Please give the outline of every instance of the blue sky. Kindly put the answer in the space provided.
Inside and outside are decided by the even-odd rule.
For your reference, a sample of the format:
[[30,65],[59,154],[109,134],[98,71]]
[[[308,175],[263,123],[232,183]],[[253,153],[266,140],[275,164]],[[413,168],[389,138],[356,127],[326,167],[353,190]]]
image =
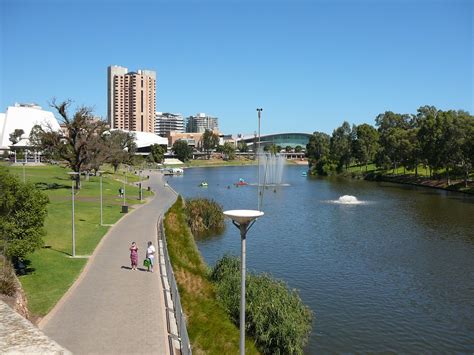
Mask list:
[[0,112],[15,102],[36,102],[45,107],[52,98],[73,99],[76,105],[94,106],[96,114],[106,117],[106,66],[114,64],[136,69],[157,70],[157,110],[188,115],[203,112],[219,117],[221,130],[227,133],[253,133],[257,126],[256,107],[263,107],[262,133],[293,131],[311,132],[317,130],[329,133],[345,120],[358,124],[365,122],[373,124],[376,115],[387,110],[413,114],[420,105],[430,104],[442,109],[462,109],[473,112],[473,2],[468,0],[409,0],[260,1],[135,1],[0,0]]

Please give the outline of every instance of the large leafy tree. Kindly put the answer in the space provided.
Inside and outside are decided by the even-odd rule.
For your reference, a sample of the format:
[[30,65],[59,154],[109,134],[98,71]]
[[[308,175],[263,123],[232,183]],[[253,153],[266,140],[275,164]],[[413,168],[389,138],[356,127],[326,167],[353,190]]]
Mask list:
[[219,136],[216,134],[211,130],[206,130],[203,134],[202,138],[203,146],[204,151],[208,154],[208,160],[210,157],[210,152],[211,150],[216,148],[219,143]]
[[404,142],[405,136],[405,132],[410,126],[410,115],[404,114],[398,114],[387,110],[386,112],[377,116],[376,123],[380,137],[379,144],[380,142],[380,148],[377,154],[376,162],[378,166],[386,168],[392,167],[394,170],[403,162],[403,150],[402,146],[407,142]]
[[91,108],[83,106],[78,108],[76,112],[72,115],[68,112],[71,102],[67,100],[59,104],[53,101],[52,105],[57,111],[60,117],[59,119],[63,125],[64,130],[54,131],[51,127],[41,128],[36,127],[30,136],[32,141],[36,143],[38,149],[55,158],[65,161],[70,168],[79,175],[76,176],[76,188],[80,190],[80,174],[84,169],[91,157],[91,147],[97,143],[99,137],[101,137],[108,128],[105,122],[93,116]]
[[247,145],[244,141],[239,141],[237,145],[237,150],[238,148],[239,152],[248,152],[249,149]]
[[183,162],[187,161],[192,158],[192,154],[193,152],[192,148],[188,145],[186,141],[181,140],[177,140],[172,146],[172,150],[179,160],[183,161]]
[[352,135],[351,128],[348,122],[344,121],[342,125],[334,130],[330,140],[330,153],[331,157],[337,164],[338,170],[342,170],[343,166],[347,169],[351,161],[352,157]]
[[235,159],[235,149],[234,144],[233,144],[229,142],[225,142],[223,146],[223,152],[224,154],[226,159],[231,160]]
[[151,151],[151,155],[153,162],[158,163],[162,163],[164,159],[164,154],[166,153],[166,149],[160,145],[156,144],[154,144],[150,146]]
[[115,173],[121,164],[130,164],[135,153],[137,149],[135,142],[135,135],[132,133],[119,130],[115,130],[110,132],[106,133],[105,149],[107,153],[107,158],[106,156],[105,162],[110,163],[114,168]]
[[379,135],[376,129],[372,126],[368,124],[362,124],[357,126],[355,130],[355,138],[353,146],[354,150],[354,156],[359,163],[365,165],[367,172],[367,167],[368,163],[374,160],[379,145],[378,141],[379,139]]
[[14,259],[21,258],[39,248],[43,245],[42,237],[44,234],[43,224],[47,213],[46,207],[48,202],[48,197],[42,192],[30,184],[21,183],[18,178],[9,173],[5,168],[0,167],[0,239],[3,246],[3,254]]

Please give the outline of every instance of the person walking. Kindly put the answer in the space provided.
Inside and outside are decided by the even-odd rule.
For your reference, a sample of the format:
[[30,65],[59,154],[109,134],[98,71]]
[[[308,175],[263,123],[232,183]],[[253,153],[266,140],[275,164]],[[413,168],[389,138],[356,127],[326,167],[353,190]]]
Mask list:
[[135,242],[132,242],[132,243],[129,249],[130,251],[131,266],[132,270],[136,270],[137,269],[138,259],[138,248]]
[[154,268],[154,260],[156,251],[151,241],[149,241],[148,244],[148,246],[146,254],[146,258],[149,259],[149,263],[148,270],[146,271],[150,271],[153,272]]

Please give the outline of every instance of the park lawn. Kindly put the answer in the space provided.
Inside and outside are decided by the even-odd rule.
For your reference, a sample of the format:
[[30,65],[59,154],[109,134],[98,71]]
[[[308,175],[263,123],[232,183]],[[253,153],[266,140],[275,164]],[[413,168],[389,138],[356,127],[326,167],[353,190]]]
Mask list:
[[[78,277],[86,262],[87,258],[70,258],[72,250],[71,180],[67,174],[68,170],[59,166],[26,167],[26,181],[34,184],[48,195],[50,202],[47,207],[48,213],[45,223],[46,234],[43,238],[45,247],[28,256],[26,261],[28,273],[20,278],[28,299],[30,312],[37,316],[44,316],[57,302]],[[76,256],[87,256],[92,254],[95,248],[110,227],[106,226],[100,226],[100,190],[99,177],[90,177],[89,181],[82,180],[82,187],[75,195]],[[121,207],[124,200],[118,196],[118,191],[123,183],[104,173],[103,182],[103,224],[112,224],[116,222],[122,217]],[[126,202],[129,206],[141,203],[138,199],[138,190],[136,186],[126,185]],[[23,179],[23,167],[11,166],[9,170]],[[151,196],[151,192],[144,191],[144,198]]]
[[[231,320],[216,298],[213,284],[208,279],[208,267],[202,259],[186,221],[181,196],[177,201],[167,212],[164,221],[169,254],[179,290],[182,306],[187,318],[187,328],[193,351],[198,354],[237,354],[239,350],[239,329]],[[246,354],[259,354],[251,337],[246,337]]]

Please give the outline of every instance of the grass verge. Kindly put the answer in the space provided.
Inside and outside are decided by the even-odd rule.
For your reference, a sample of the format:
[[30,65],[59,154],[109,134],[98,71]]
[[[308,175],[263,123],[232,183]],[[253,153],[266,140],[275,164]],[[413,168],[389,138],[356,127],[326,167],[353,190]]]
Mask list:
[[[66,169],[59,166],[26,166],[25,171],[25,176],[27,183],[32,183],[48,195],[50,202],[48,206],[48,215],[45,221],[46,236],[44,237],[45,247],[29,255],[25,263],[27,267],[27,274],[19,278],[27,296],[30,312],[36,316],[44,316],[58,301],[78,277],[87,261],[85,258],[71,258],[72,243],[71,232],[72,228],[71,207],[71,182]],[[91,255],[99,242],[108,230],[110,226],[100,226],[100,188],[99,177],[90,177],[89,181],[82,180],[82,189],[75,194],[75,220],[76,242],[76,255]],[[103,178],[103,224],[114,224],[122,217],[121,208],[123,201],[118,195],[118,190],[123,184],[114,177],[106,174]],[[126,185],[126,203],[130,205],[139,204],[138,197],[138,190],[136,186]],[[12,166],[8,168],[11,173],[16,174],[23,179],[23,166]],[[152,192],[144,191],[144,197],[150,197]]]
[[[226,354],[239,352],[239,330],[232,322],[224,309],[216,299],[214,287],[208,278],[208,267],[202,259],[186,221],[182,200],[180,196],[177,201],[166,213],[164,222],[166,233],[169,253],[181,297],[183,307],[188,319],[187,327],[194,354]],[[246,338],[246,354],[259,354],[252,340]]]

